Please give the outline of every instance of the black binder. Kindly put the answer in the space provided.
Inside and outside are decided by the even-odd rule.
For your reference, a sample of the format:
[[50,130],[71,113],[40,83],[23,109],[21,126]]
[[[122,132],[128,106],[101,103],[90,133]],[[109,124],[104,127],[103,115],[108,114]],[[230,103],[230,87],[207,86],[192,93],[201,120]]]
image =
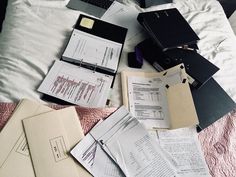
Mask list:
[[135,0],[139,3],[140,7],[145,8],[151,7],[151,6],[164,4],[168,3],[172,3],[174,1],[172,0]]
[[[62,56],[62,60],[73,63],[86,68],[90,69],[95,70],[102,73],[111,75],[115,76],[119,63],[120,57],[122,52],[123,46],[127,32],[127,29],[123,27],[112,24],[98,19],[85,15],[81,14],[78,19],[75,25],[71,35],[70,39]],[[71,39],[72,38],[75,31],[83,32],[85,35],[89,35],[95,38],[103,39],[108,41],[117,43],[121,45],[122,46],[118,53],[113,51],[107,45],[107,49],[104,54],[105,55],[110,56],[119,55],[118,59],[113,62],[117,63],[117,67],[112,69],[108,67],[102,66],[94,62],[87,62],[85,57],[81,59],[70,57],[65,56],[65,52],[70,45]],[[96,44],[91,44],[92,46],[96,46]]]
[[236,104],[214,79],[212,78],[199,89],[191,89],[192,95],[196,110],[199,120],[199,126],[201,130],[207,127],[219,119],[223,116],[231,111],[235,108],[236,108]]
[[196,44],[199,39],[199,38],[193,30],[188,23],[176,8],[172,8],[174,9],[168,9],[156,11],[140,13],[137,18],[137,19],[142,26],[147,30],[150,35],[155,41],[163,51],[181,46],[187,45]]
[[161,71],[170,68],[179,64],[184,63],[186,71],[186,72],[189,76],[190,82],[193,87],[198,88],[201,86],[215,74],[219,69],[219,68],[214,65],[195,51],[186,49],[178,48],[168,50],[164,52],[160,49],[161,48],[154,43],[151,39],[147,39],[137,45],[137,46],[140,50],[144,59],[146,60],[152,65],[159,71]]

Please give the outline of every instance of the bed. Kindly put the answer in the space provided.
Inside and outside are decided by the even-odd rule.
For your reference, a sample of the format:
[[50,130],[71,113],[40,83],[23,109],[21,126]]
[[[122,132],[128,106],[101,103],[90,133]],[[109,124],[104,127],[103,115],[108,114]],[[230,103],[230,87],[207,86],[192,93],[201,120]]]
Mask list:
[[[8,0],[8,5],[5,19],[0,37],[0,102],[18,102],[21,98],[26,98],[43,102],[40,94],[37,89],[54,61],[60,58],[70,36],[73,27],[80,13],[80,12],[66,8],[67,0]],[[172,4],[168,4],[147,8],[149,9],[141,9],[131,0],[124,0],[125,5],[137,7],[140,11],[148,11],[174,7],[178,8],[183,15],[200,38],[199,45],[199,53],[221,69],[214,75],[215,80],[219,83],[234,101],[236,101],[236,77],[235,73],[236,69],[236,38],[234,33],[219,2],[215,0],[174,0]],[[235,121],[235,110],[233,110],[214,124],[203,131],[199,134],[199,138],[202,144],[206,160],[212,176],[234,176],[236,172],[235,166],[233,165],[236,161],[235,149],[236,145],[235,138],[236,134]],[[118,72],[113,88],[110,95],[111,107],[119,107],[122,103],[121,86],[119,73],[123,70],[131,70],[127,65],[127,53],[133,51],[133,45],[125,45],[122,54]],[[156,71],[145,61],[142,70],[149,71]],[[0,116],[1,123],[1,127],[4,125],[8,117],[3,120],[4,116]],[[7,104],[14,106],[14,103],[3,103],[3,107]],[[134,40],[134,43],[142,40],[142,38]]]
[[[48,71],[54,60],[59,59],[68,41],[72,28],[76,21],[80,12],[71,10],[65,7],[66,1],[26,0],[9,0],[5,19],[0,37],[0,101],[17,101],[22,98],[28,98],[36,100],[40,100],[41,94],[36,90]],[[236,76],[234,73],[234,68],[236,65],[236,38],[220,4],[215,0],[208,0],[204,1],[198,0],[193,0],[183,1],[177,0],[172,4],[163,5],[152,7],[145,10],[153,10],[173,7],[177,7],[201,39],[198,44],[202,55],[221,69],[214,77],[232,98],[236,101]],[[127,53],[133,50],[133,46],[127,45],[124,48],[114,89],[112,90],[111,99],[112,106],[118,106],[122,104],[121,99],[119,76],[119,72],[125,69],[129,69],[127,66]],[[145,63],[142,70],[155,71],[149,64]],[[125,3],[131,6],[136,6],[132,1],[125,1]]]

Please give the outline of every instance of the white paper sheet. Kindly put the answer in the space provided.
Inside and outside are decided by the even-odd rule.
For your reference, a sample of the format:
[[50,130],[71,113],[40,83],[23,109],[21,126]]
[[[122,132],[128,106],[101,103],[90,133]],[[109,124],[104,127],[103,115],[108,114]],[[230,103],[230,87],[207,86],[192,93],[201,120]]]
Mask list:
[[124,177],[124,176],[122,172],[112,159],[107,155],[101,147],[99,143],[88,133],[72,150],[71,153],[91,174],[96,177]]
[[144,33],[141,25],[138,23],[137,18],[137,17],[140,12],[136,8],[125,5],[118,2],[114,2],[107,10],[103,15],[101,18],[102,20],[118,25],[123,27],[128,28],[128,30],[126,38],[126,42],[128,42],[139,36],[144,35],[141,33]]
[[95,107],[104,107],[106,103],[113,77],[111,76],[100,73],[74,65],[65,62],[59,61],[55,61],[55,63],[38,89],[41,92],[66,101],[75,104],[82,106]]
[[101,124],[91,131],[91,135],[100,143],[103,148],[112,158],[119,166],[122,170],[126,176],[130,177],[134,176],[138,177],[149,176],[162,176],[168,177],[175,176],[175,172],[168,160],[167,160],[159,150],[160,148],[156,142],[150,137],[148,133],[136,118],[132,117],[125,107],[121,107]]
[[100,66],[106,68],[115,72],[117,68],[119,60],[122,44],[115,42],[86,33],[76,29],[74,29],[71,36],[70,40],[63,55],[63,58],[67,58],[69,59],[81,61],[87,64],[90,64]]
[[129,103],[130,112],[142,123],[143,123],[145,127],[149,129],[154,128],[169,128],[170,126],[169,118],[167,113],[168,111],[166,92],[164,86],[165,86],[163,81],[159,78],[153,77],[154,78],[136,77],[128,77]]
[[169,70],[160,75],[144,76],[139,76],[133,75],[127,76],[127,84],[128,94],[127,92],[129,103],[129,109],[133,116],[137,118],[147,129],[164,128],[170,128],[170,120],[168,108],[168,103],[166,89],[166,85],[171,86],[182,83],[185,78],[181,70]]
[[196,128],[181,128],[183,129],[169,130],[159,130],[158,133],[158,141],[161,145],[162,149],[169,153],[174,160],[176,164],[177,172],[178,175],[182,177],[210,177],[210,175],[202,152],[200,146],[197,136]]

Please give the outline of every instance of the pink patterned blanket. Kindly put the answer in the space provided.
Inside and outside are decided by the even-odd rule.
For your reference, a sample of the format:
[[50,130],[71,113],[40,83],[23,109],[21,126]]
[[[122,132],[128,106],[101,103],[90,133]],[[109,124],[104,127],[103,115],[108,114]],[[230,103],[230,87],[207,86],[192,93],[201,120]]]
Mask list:
[[[205,157],[207,163],[211,174],[214,177],[236,177],[236,109],[226,115],[210,126],[199,133],[199,138]],[[80,118],[81,124],[85,134],[101,119],[106,118],[110,114],[116,110],[116,108],[108,108],[102,109],[86,108],[78,107],[77,105],[76,110]],[[0,131],[3,127],[7,121],[10,117],[16,106],[16,104],[12,103],[0,103]],[[66,106],[49,105],[51,108],[58,109],[64,108]]]

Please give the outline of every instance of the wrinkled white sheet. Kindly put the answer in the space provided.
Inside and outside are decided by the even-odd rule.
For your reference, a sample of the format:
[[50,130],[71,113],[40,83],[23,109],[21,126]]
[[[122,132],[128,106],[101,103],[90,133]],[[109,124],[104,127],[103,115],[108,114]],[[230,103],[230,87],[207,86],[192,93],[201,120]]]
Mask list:
[[234,11],[234,13],[230,16],[229,21],[232,28],[235,34],[236,34],[236,11]]
[[[39,100],[41,95],[36,91],[37,88],[42,81],[51,65],[55,59],[59,59],[67,43],[74,24],[79,16],[79,12],[65,8],[66,1],[62,1],[24,0],[9,0],[6,17],[3,26],[2,34],[0,34],[0,101],[16,101],[22,98],[27,98]],[[221,69],[213,76],[236,102],[236,38],[220,4],[215,0],[174,0],[174,4],[169,4],[153,7],[145,10],[153,10],[173,7],[177,7],[201,39],[198,44],[201,54]],[[127,64],[127,52],[134,50],[132,44],[126,44],[123,51],[118,73],[115,83],[114,88],[111,93],[112,106],[118,106],[122,104],[121,98],[121,89],[119,73],[121,70],[128,69]],[[142,69],[150,71],[155,71],[146,61]],[[141,39],[134,39],[133,44],[137,43]],[[131,6],[135,5],[127,0],[126,3]]]

